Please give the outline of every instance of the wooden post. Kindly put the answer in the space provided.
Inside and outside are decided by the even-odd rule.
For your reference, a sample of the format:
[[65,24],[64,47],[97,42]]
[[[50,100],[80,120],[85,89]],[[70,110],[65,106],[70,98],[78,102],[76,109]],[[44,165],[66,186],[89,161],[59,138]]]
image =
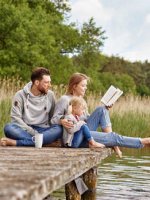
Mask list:
[[77,189],[74,181],[71,181],[71,182],[65,185],[65,188],[66,200],[81,200],[81,196],[78,191]]
[[97,167],[93,167],[95,168],[91,168],[90,170],[83,174],[83,180],[86,185],[87,185],[88,189],[89,190],[85,192],[82,196],[82,200],[96,200],[96,192],[97,176]]

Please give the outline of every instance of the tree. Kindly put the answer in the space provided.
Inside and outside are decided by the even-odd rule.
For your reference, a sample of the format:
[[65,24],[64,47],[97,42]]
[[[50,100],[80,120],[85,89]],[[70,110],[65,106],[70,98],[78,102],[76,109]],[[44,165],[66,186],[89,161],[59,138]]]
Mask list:
[[96,22],[95,24],[94,19],[93,17],[87,22],[89,23],[83,23],[83,25],[81,29],[81,43],[82,41],[80,49],[81,53],[96,53],[100,52],[100,46],[101,48],[104,44],[104,40],[106,39],[105,35],[104,37],[105,31],[102,31],[102,27],[96,27]]
[[80,37],[77,29],[71,24],[65,24],[63,12],[68,11],[68,7],[62,1],[36,0],[38,1],[24,0],[20,1],[16,0],[8,1],[10,0],[0,0],[0,19],[1,17],[0,26],[0,33],[1,31],[0,39],[0,75],[4,76],[7,75],[13,76],[11,75],[19,74],[25,79],[27,78],[32,68],[36,66],[41,66],[50,67],[51,71],[56,71],[55,68],[57,68],[57,73],[61,68],[61,62],[65,61],[70,64],[70,59],[66,57],[65,53],[73,52],[77,45]]

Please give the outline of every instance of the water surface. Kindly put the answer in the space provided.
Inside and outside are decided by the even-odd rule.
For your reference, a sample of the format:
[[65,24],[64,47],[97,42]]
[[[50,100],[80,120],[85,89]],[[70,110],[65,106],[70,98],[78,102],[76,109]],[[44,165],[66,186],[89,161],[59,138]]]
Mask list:
[[[115,199],[122,200],[150,200],[150,148],[145,148],[141,150],[133,149],[124,149],[126,148],[122,149],[123,153],[123,158],[121,159],[117,158],[114,153],[112,156],[111,156],[107,158],[99,165],[98,170],[97,196],[96,200],[117,200]],[[58,191],[54,193],[53,194],[54,199],[66,200],[65,199],[64,190],[63,188]]]

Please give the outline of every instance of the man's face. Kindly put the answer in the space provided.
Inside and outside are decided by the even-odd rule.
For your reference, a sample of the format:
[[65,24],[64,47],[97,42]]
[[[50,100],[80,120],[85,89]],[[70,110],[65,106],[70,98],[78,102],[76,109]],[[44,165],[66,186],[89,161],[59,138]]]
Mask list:
[[42,93],[40,94],[47,94],[48,91],[51,86],[51,79],[49,75],[43,75],[43,79],[39,81],[38,80],[37,88],[39,91],[40,92]]

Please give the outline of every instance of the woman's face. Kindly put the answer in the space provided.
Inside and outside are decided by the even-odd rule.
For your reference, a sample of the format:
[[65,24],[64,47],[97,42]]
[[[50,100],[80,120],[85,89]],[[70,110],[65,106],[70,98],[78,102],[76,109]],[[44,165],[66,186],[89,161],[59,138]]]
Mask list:
[[85,80],[87,79],[83,80],[79,83],[76,85],[74,85],[73,90],[73,95],[76,96],[82,96],[82,98],[85,94],[87,87],[87,80]]

